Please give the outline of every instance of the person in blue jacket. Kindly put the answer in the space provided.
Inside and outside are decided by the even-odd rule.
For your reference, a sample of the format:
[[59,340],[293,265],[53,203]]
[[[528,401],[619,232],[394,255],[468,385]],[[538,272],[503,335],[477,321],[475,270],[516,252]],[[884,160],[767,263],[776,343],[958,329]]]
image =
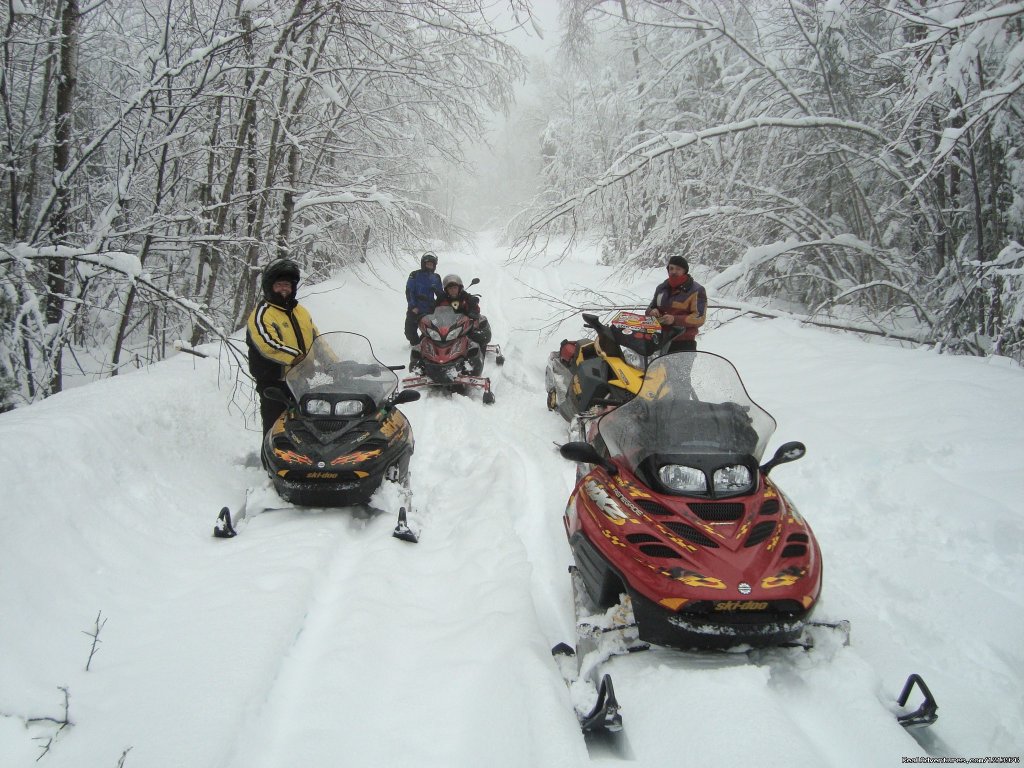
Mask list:
[[436,274],[437,256],[429,251],[421,257],[421,268],[410,273],[406,286],[407,310],[404,333],[411,346],[419,343],[418,325],[421,318],[433,312],[438,301],[443,298],[444,294],[440,277]]

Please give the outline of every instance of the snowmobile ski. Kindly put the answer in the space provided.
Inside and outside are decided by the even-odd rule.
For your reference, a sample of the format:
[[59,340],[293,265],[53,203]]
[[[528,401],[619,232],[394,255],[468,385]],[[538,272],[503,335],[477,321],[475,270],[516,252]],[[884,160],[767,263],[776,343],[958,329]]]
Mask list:
[[398,521],[392,533],[393,537],[411,543],[418,543],[419,533],[408,524],[407,511],[412,511],[412,502],[411,473],[407,471],[403,474],[399,473],[398,468],[392,468],[385,474],[385,479],[391,483],[401,497],[401,503],[398,513]]
[[214,526],[213,536],[217,538],[232,538],[238,535],[237,525],[249,518],[266,511],[278,509],[295,509],[294,505],[280,500],[268,481],[261,486],[247,488],[244,500],[237,513],[233,516],[229,507],[225,506],[221,509]]
[[486,344],[486,353],[494,354],[496,363],[499,367],[503,365],[505,361],[500,345],[496,343]]
[[578,706],[576,713],[582,731],[589,736],[600,734],[616,734],[623,730],[622,716],[610,674],[601,672],[601,666],[612,656],[650,649],[649,645],[638,640],[636,636],[636,625],[619,606],[602,614],[590,601],[576,566],[570,566],[569,570],[572,581],[577,640],[575,647],[563,642],[553,647],[551,651],[570,690],[585,686],[590,689],[593,703],[581,710]]
[[397,524],[392,534],[395,538],[412,543],[418,543],[418,534],[409,527],[407,520],[407,516],[405,506],[399,509]]
[[229,508],[226,506],[221,509],[214,527],[213,536],[219,538],[231,538],[237,536],[237,532],[233,526]]
[[897,700],[900,707],[905,707],[915,686],[919,688],[924,698],[919,707],[914,711],[898,715],[897,720],[906,729],[914,729],[931,726],[938,718],[938,706],[930,690],[920,675],[914,673],[909,676]]
[[[597,699],[593,707],[586,713],[577,713],[581,729],[584,733],[617,732],[622,730],[622,718],[619,705],[615,695],[614,688],[610,674],[603,674],[597,687]],[[576,649],[565,643],[560,643],[551,649],[552,656],[568,659],[576,659]],[[567,679],[567,684],[571,684],[571,680]]]

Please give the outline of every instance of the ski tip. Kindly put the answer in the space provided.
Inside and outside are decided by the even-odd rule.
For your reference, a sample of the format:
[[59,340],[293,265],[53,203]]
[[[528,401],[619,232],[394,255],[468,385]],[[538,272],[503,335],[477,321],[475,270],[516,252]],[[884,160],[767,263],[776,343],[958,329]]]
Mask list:
[[601,679],[598,689],[598,699],[592,711],[581,720],[581,726],[583,731],[590,734],[603,733],[616,733],[623,730],[622,717],[610,675],[606,673]]
[[575,656],[576,652],[575,648],[564,642],[560,642],[551,649],[551,654],[554,656]]
[[418,536],[410,529],[406,528],[404,529],[396,527],[392,535],[396,538],[414,544],[418,543]]
[[221,509],[214,527],[213,534],[214,538],[231,538],[236,536],[237,532],[233,527],[229,508],[225,506]]
[[396,538],[411,543],[418,543],[418,536],[416,532],[412,530],[408,524],[406,511],[403,506],[399,511],[397,524],[392,534]]
[[909,676],[897,700],[899,707],[905,707],[912,692],[915,687],[919,689],[924,698],[921,704],[915,711],[902,714],[897,716],[897,720],[904,728],[911,729],[930,726],[938,719],[938,704],[927,685],[921,676],[915,673]]

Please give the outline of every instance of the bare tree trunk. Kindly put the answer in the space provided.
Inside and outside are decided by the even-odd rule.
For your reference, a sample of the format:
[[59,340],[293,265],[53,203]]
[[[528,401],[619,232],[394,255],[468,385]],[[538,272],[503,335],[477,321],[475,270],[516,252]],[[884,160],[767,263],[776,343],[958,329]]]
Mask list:
[[300,160],[300,153],[296,146],[292,145],[289,152],[287,179],[287,187],[283,194],[281,218],[277,241],[277,254],[279,258],[287,258],[290,253],[290,233],[295,204],[294,189],[297,183]]
[[[126,333],[137,292],[137,287],[133,284],[129,289],[115,336],[111,358],[111,376],[117,376],[120,360],[120,354],[126,337]],[[168,154],[168,144],[164,143],[157,169],[156,189],[153,207],[153,213],[159,211],[163,199],[164,177]],[[145,264],[155,239],[155,233],[151,231],[145,235],[139,254],[140,266]]]
[[[255,123],[257,102],[256,94],[262,91],[273,70],[273,66],[293,33],[294,25],[300,17],[305,8],[307,0],[296,0],[288,21],[283,25],[274,48],[260,77],[247,94],[243,115],[236,134],[235,149],[229,165],[218,203],[219,207],[213,234],[217,236],[226,234],[229,217],[230,202],[233,196],[235,182],[247,144],[246,140]],[[204,295],[204,305],[209,307],[212,303],[220,270],[221,257],[215,249],[210,249],[210,272]],[[201,342],[205,335],[205,328],[197,324],[194,328],[191,340],[193,346]]]
[[[248,201],[247,206],[247,233],[249,241],[246,254],[241,284],[236,290],[231,314],[236,327],[241,325],[243,311],[247,311],[255,280],[255,269],[259,255],[259,243],[263,217],[267,202],[267,194],[257,196],[258,172],[258,163],[255,124],[248,133],[247,174]],[[251,91],[254,80],[254,59],[251,32],[251,16],[247,11],[243,16],[242,24],[246,31],[246,51],[250,66],[246,76],[246,90]],[[274,123],[269,147],[265,180],[267,186],[272,180],[276,163],[276,145],[278,140],[280,124],[278,119]],[[285,66],[290,68],[290,60]]]
[[[54,182],[56,186],[56,202],[50,237],[54,244],[66,244],[70,231],[70,191],[63,176],[71,164],[72,116],[77,78],[78,34],[80,11],[77,0],[64,0],[61,9],[60,61],[56,95],[56,110],[54,130]],[[45,315],[47,321],[60,335],[64,309],[64,301],[68,292],[67,279],[68,262],[64,259],[50,259],[47,268],[47,292]],[[58,339],[55,344],[50,385],[51,394],[62,390],[62,372],[63,340]]]

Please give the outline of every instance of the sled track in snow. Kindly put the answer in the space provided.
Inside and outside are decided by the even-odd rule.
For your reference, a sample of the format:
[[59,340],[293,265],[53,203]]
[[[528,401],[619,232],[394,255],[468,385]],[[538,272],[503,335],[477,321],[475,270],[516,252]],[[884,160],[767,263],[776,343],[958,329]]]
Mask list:
[[[287,649],[281,656],[275,674],[267,677],[263,698],[252,703],[234,741],[233,752],[223,765],[245,767],[284,765],[290,762],[289,723],[309,705],[304,693],[331,656],[331,637],[347,630],[346,595],[351,589],[352,577],[376,548],[366,546],[368,537],[385,538],[397,547],[407,546],[390,537],[390,516],[381,513],[369,518],[360,517],[366,510],[355,508],[315,513],[351,516],[347,523],[332,531],[324,543],[324,548],[333,550],[323,574],[312,583],[302,620],[297,626],[271,628],[292,638]],[[290,535],[309,536],[308,532],[293,529]]]

